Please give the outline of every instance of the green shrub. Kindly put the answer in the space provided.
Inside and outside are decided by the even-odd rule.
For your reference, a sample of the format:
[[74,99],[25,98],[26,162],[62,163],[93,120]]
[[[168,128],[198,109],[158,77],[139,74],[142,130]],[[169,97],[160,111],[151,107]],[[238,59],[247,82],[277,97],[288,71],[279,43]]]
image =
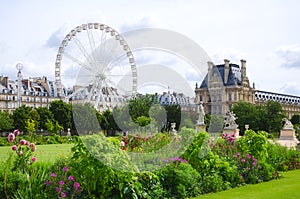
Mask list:
[[169,164],[158,171],[157,170],[158,175],[161,180],[162,185],[166,192],[165,193],[164,198],[183,198],[196,196],[200,194],[201,194],[200,187],[200,175],[191,165],[187,163],[183,163],[176,161],[176,162]]

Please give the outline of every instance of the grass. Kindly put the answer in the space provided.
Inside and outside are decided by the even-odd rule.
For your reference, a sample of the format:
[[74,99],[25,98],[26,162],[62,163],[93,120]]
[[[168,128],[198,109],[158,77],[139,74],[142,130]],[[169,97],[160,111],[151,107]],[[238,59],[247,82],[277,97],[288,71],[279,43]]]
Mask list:
[[253,185],[249,185],[220,192],[210,194],[202,195],[193,199],[248,199],[252,198],[259,199],[264,199],[268,198],[277,199],[296,199],[300,198],[299,188],[300,186],[300,170],[295,170],[283,173],[283,177],[278,180],[274,180],[267,182],[262,183]]
[[[72,148],[73,144],[50,144],[48,145],[37,145],[36,148],[36,152],[34,153],[37,158],[38,161],[41,162],[51,162],[53,163],[57,158],[71,155],[71,146]],[[9,153],[13,153],[12,149],[11,151],[11,146],[1,146],[0,149],[0,162],[2,161],[6,161],[9,155]]]

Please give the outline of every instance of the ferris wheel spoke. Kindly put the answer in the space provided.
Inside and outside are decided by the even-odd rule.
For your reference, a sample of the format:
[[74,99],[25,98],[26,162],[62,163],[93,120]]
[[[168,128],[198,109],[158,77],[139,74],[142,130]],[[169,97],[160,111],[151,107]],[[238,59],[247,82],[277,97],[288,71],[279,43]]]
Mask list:
[[96,45],[92,31],[91,32],[88,28],[87,30],[87,34],[91,50],[92,54],[91,52],[91,56],[92,56],[94,61],[96,61],[94,54],[95,48],[96,50]]
[[92,73],[93,73],[95,72],[93,68],[92,68],[88,65],[84,63],[78,59],[69,54],[65,52],[64,51],[64,55],[69,59],[74,62],[83,67],[88,71]]
[[92,60],[90,60],[90,57],[88,52],[82,44],[80,40],[76,37],[74,37],[74,41],[77,46],[81,52],[82,53],[89,64],[92,65]]
[[129,92],[127,91],[123,88],[120,86],[116,85],[116,83],[109,79],[107,79],[105,80],[106,84],[108,83],[112,85],[110,86],[114,86],[112,87],[119,89],[125,93]]

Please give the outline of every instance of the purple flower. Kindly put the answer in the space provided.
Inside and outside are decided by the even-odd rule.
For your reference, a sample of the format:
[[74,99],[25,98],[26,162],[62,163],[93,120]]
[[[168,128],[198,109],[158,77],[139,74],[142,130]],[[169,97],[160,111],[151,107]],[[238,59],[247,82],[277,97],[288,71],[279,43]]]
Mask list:
[[252,163],[255,167],[257,164],[257,162],[255,161]]
[[8,137],[8,141],[11,142],[13,142],[15,138],[15,135],[13,133],[9,133]]
[[62,179],[60,182],[59,180],[59,185],[63,186],[65,183]]
[[34,162],[36,161],[36,157],[32,157],[31,161],[32,159],[32,162]]
[[60,195],[60,197],[65,198],[66,197],[66,193],[64,192],[63,191]]
[[15,129],[17,130],[14,130],[13,134],[16,136],[19,135],[19,129]]
[[48,186],[49,186],[51,182],[48,180],[47,180],[43,183]]
[[25,141],[24,139],[20,141],[21,146],[22,145],[25,145],[26,143],[26,139]]
[[245,162],[246,160],[243,158],[240,159],[241,162]]
[[250,154],[246,154],[246,158],[249,159],[251,158],[251,155]]
[[62,190],[62,188],[61,187],[57,187],[56,190],[59,194]]
[[65,168],[64,166],[62,170],[66,172],[70,171],[69,170],[69,169],[66,165]]
[[80,191],[80,183],[76,182],[75,181],[74,186],[76,190],[76,191]]
[[241,154],[242,153],[238,152],[237,151],[236,156],[240,156]]
[[164,161],[164,163],[168,163],[169,162],[168,158],[166,158],[162,161]]
[[55,178],[57,175],[56,173],[51,173],[51,175],[50,176]]
[[12,148],[13,151],[16,151],[17,150],[17,146],[15,145],[13,145]]
[[74,181],[75,177],[74,179],[74,176],[69,176],[68,179],[70,181]]

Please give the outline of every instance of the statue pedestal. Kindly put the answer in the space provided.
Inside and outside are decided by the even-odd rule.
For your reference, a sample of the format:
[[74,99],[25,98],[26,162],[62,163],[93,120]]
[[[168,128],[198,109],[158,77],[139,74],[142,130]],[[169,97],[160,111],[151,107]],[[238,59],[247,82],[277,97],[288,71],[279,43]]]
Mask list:
[[297,138],[296,139],[295,130],[291,128],[286,129],[282,129],[280,132],[280,137],[278,141],[280,145],[285,146],[289,148],[295,148],[299,142]]
[[224,128],[223,131],[223,133],[225,133],[229,135],[232,135],[230,134],[234,133],[236,138],[240,137],[239,136],[239,131],[241,131],[237,128],[232,129],[234,128]]
[[200,132],[206,131],[206,125],[204,124],[197,123],[196,126],[196,131],[197,133]]

